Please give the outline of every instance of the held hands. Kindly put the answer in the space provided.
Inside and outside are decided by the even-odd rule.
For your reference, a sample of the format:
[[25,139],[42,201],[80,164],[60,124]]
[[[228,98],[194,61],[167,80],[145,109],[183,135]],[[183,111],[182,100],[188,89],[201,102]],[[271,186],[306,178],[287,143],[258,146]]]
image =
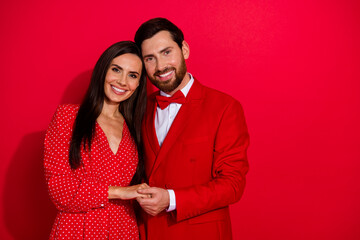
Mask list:
[[139,193],[138,190],[143,189],[149,188],[149,186],[145,183],[141,183],[143,184],[134,185],[126,187],[114,186],[110,186],[108,192],[108,198],[111,199],[117,199],[128,200],[138,198],[145,198],[150,196],[148,195]]
[[150,187],[145,183],[141,183],[143,184],[134,185],[126,187],[114,186],[110,186],[108,192],[108,199],[117,199],[128,200],[136,198],[143,210],[149,214],[155,216],[161,212],[169,206],[170,201],[169,192],[165,189],[154,187]]
[[167,190],[161,188],[153,187],[150,187],[146,188],[138,189],[137,191],[141,196],[136,198],[140,205],[143,209],[144,211],[153,216],[155,216],[161,212],[169,206],[170,200],[169,194]]

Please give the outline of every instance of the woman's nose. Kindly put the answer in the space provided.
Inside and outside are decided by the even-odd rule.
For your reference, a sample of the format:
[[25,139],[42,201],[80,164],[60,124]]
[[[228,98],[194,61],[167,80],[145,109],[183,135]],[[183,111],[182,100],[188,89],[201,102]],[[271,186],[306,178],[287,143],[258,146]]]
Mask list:
[[117,83],[123,86],[126,85],[126,75],[122,75],[117,79]]

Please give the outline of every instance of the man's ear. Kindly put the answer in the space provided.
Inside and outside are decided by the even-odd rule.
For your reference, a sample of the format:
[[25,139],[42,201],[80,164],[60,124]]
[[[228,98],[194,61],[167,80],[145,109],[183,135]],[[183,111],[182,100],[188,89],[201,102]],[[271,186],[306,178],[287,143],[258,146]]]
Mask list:
[[184,59],[188,59],[190,54],[190,49],[188,43],[184,40],[183,39],[182,46],[182,51],[184,58]]

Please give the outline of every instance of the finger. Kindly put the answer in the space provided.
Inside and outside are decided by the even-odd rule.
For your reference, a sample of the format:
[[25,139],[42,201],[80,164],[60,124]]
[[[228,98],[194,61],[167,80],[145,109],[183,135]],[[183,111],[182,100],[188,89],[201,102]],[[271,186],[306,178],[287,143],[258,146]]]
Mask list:
[[142,189],[138,189],[137,192],[143,194],[154,194],[156,193],[156,189],[149,187],[150,188]]
[[143,207],[143,206],[147,206],[151,205],[148,200],[149,200],[149,198],[143,197],[138,197],[137,200],[139,204]]
[[142,189],[149,188],[149,186],[145,183],[141,184],[138,186],[138,189]]
[[143,208],[144,211],[150,215],[154,216],[154,214],[156,214],[154,210],[153,209]]
[[149,211],[145,211],[146,213],[153,216],[151,211],[147,210]]
[[155,204],[152,198],[150,198],[144,197],[146,198],[141,198],[141,204],[143,205],[150,206],[154,206]]
[[143,188],[150,188],[150,186],[148,184],[144,183],[142,185]]
[[144,211],[149,214],[152,215],[155,213],[153,209],[145,208],[143,208]]
[[151,211],[150,215],[155,216],[157,215],[157,212],[153,211]]
[[137,197],[144,198],[152,198],[152,194],[145,194],[137,193]]
[[144,204],[143,198],[137,198],[137,200],[139,204],[143,209],[147,207],[148,206],[145,202]]

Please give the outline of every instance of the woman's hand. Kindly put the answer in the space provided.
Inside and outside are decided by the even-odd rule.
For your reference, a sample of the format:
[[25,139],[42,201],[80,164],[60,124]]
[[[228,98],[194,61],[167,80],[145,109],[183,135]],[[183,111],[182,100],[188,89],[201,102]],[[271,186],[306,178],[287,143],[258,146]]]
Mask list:
[[108,192],[108,198],[111,199],[117,199],[128,200],[138,198],[138,197],[143,198],[145,198],[152,197],[147,194],[141,194],[137,192],[138,191],[136,190],[149,188],[149,186],[145,183],[141,183],[143,184],[134,185],[126,187],[114,186],[110,186]]

